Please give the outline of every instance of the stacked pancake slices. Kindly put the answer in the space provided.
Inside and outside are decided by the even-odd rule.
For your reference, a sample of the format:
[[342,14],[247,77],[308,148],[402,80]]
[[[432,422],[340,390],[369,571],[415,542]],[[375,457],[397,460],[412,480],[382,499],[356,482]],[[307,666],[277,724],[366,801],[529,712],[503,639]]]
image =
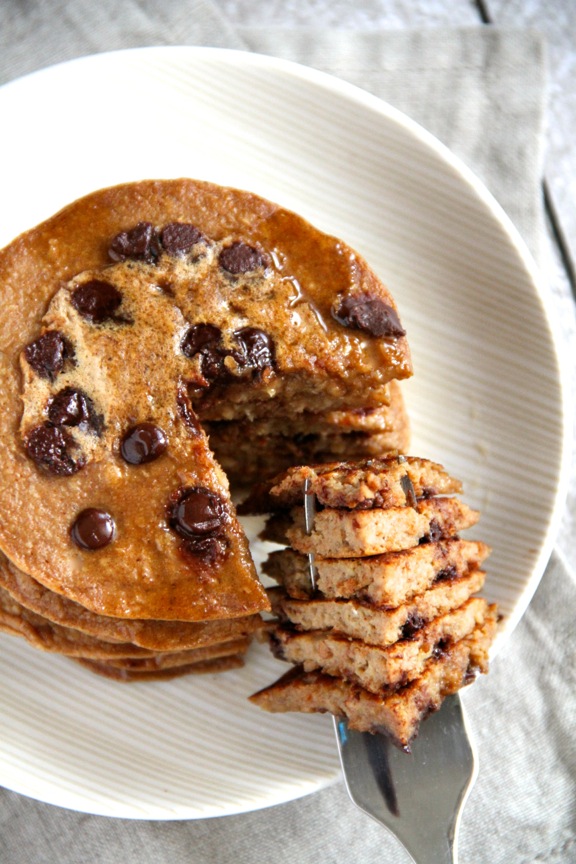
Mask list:
[[[461,484],[436,463],[418,457],[391,457],[292,468],[256,489],[243,507],[248,512],[270,512],[263,538],[287,547],[271,552],[263,570],[280,585],[268,590],[275,619],[266,625],[265,635],[275,656],[293,665],[279,680],[250,697],[255,704],[268,711],[326,712],[345,717],[351,730],[386,733],[399,746],[408,750],[423,718],[439,708],[444,698],[472,681],[478,672],[487,672],[489,651],[497,626],[497,607],[477,595],[485,581],[482,565],[491,550],[484,542],[461,539],[460,533],[476,524],[480,514],[461,501]],[[311,530],[306,530],[303,489],[318,502]]]

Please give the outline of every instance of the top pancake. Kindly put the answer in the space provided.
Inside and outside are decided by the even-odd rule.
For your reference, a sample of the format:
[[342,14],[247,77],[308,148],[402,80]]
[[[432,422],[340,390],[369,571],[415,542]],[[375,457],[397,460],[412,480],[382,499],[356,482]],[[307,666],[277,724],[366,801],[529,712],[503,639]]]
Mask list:
[[[105,615],[139,619],[206,620],[248,615],[268,607],[266,597],[257,579],[245,537],[237,521],[225,477],[211,453],[199,419],[226,420],[310,410],[336,410],[385,402],[388,381],[411,374],[410,357],[393,299],[361,258],[342,242],[323,234],[297,216],[251,194],[188,180],[138,182],[97,192],[76,202],[0,251],[0,274],[4,311],[0,325],[1,414],[0,429],[4,457],[0,486],[0,547],[14,564],[47,587]],[[87,507],[108,513],[114,524],[113,540],[99,549],[79,548],[71,539],[71,526]],[[133,465],[123,458],[121,443],[128,430],[145,423],[161,429],[166,449],[153,461]],[[190,489],[199,494],[191,538],[178,520]],[[36,348],[47,332],[59,344],[46,365]],[[132,228],[149,222],[148,241],[138,246]],[[198,228],[194,242],[186,241],[174,222]]]

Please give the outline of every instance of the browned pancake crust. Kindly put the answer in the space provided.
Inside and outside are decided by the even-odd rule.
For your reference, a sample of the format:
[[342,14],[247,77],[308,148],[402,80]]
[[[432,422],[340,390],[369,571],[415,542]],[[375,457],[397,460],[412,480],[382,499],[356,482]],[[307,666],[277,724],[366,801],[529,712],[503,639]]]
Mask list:
[[66,628],[72,628],[101,640],[130,643],[153,652],[179,651],[213,645],[251,635],[259,630],[263,624],[262,617],[256,615],[219,621],[197,622],[162,621],[115,618],[99,615],[86,609],[79,604],[50,590],[17,569],[0,552],[0,585],[23,606],[47,620]]

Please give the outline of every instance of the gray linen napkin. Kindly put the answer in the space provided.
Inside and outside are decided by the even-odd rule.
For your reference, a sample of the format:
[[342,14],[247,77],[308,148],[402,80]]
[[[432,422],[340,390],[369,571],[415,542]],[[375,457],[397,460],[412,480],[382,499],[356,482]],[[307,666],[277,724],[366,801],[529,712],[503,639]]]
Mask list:
[[[159,5],[153,0],[102,0],[98,3],[47,0],[37,4],[6,0],[0,7],[0,83],[37,68],[87,53],[151,44],[203,44],[246,49],[279,55],[341,76],[385,98],[428,128],[465,160],[501,202],[536,255],[541,229],[539,190],[545,70],[541,39],[526,31],[473,30],[394,32],[358,32],[315,30],[232,30],[216,6],[200,0]],[[481,764],[480,776],[465,810],[460,839],[460,864],[527,864],[535,861],[559,864],[576,859],[575,747],[570,735],[575,706],[574,670],[569,654],[576,581],[562,560],[554,555],[529,610],[489,673],[466,694]],[[361,864],[409,861],[392,837],[350,804],[341,782],[330,788],[290,804],[238,816],[179,823],[133,822],[76,814],[0,790],[0,861],[12,864],[117,864],[184,864],[190,862],[257,864],[262,861]]]

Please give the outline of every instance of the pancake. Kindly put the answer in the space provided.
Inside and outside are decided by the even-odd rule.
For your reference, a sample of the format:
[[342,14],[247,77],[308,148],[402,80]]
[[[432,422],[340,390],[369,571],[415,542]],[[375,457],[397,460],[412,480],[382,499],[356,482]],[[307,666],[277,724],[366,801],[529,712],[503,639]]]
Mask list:
[[409,456],[389,455],[382,458],[358,459],[349,459],[338,462],[322,464],[307,464],[295,466],[255,487],[240,509],[243,513],[268,513],[291,508],[301,503],[305,481],[309,483],[309,493],[314,495],[319,505],[333,509],[366,509],[396,507],[414,503],[411,497],[419,498],[458,493],[462,491],[462,483],[449,474],[443,466],[430,460]]
[[332,631],[374,645],[386,646],[410,635],[425,623],[458,607],[484,586],[486,572],[475,569],[467,575],[453,581],[438,583],[400,606],[391,609],[351,600],[332,600],[319,596],[309,600],[301,600],[289,597],[281,588],[269,588],[273,612],[281,621],[289,622],[298,629]]
[[278,543],[288,542],[292,548],[301,553],[318,555],[328,558],[353,558],[376,555],[387,552],[404,550],[425,541],[448,537],[473,526],[479,518],[479,513],[457,497],[439,497],[419,500],[412,506],[394,506],[385,508],[348,510],[327,508],[316,513],[313,530],[309,535],[305,532],[303,507],[292,509],[288,514],[282,513],[270,517],[261,535],[263,539]]
[[427,661],[444,653],[449,645],[469,635],[477,625],[483,624],[488,614],[493,615],[486,600],[474,596],[457,608],[437,617],[417,629],[406,638],[402,638],[385,647],[372,645],[360,640],[337,634],[332,635],[322,631],[307,631],[301,632],[285,626],[271,625],[266,632],[272,651],[278,658],[302,667],[307,672],[319,669],[328,675],[345,678],[374,693],[379,693],[384,687],[395,688],[402,686],[420,676],[424,671]]
[[[315,557],[316,587],[325,598],[338,599],[350,598],[380,606],[396,607],[429,588],[436,582],[451,581],[465,575],[472,569],[479,568],[490,552],[490,547],[483,542],[451,537],[397,551],[370,556],[344,559]],[[310,582],[308,558],[304,555],[287,548],[271,552],[263,565],[263,572],[285,587],[290,597],[307,600],[314,593]]]
[[74,658],[74,662],[78,663],[88,670],[109,679],[121,682],[139,682],[163,680],[167,680],[185,675],[221,673],[243,667],[245,661],[243,655],[232,655],[166,668],[144,669],[121,668],[102,661],[80,658]]

